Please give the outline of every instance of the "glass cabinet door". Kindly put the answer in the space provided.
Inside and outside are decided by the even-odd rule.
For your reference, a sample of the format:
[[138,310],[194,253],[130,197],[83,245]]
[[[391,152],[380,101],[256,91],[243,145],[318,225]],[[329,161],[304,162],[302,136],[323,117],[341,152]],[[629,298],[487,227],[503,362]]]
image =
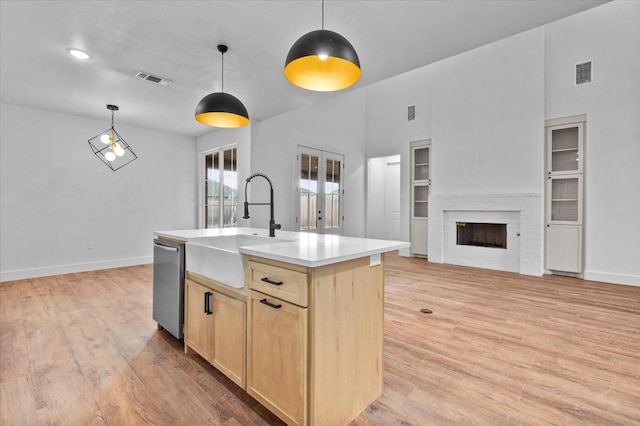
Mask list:
[[551,127],[547,129],[548,147],[548,174],[555,174],[582,173],[582,152],[583,126],[580,122],[575,124]]
[[413,198],[413,218],[428,218],[428,205],[429,185],[414,185],[413,190],[414,191]]
[[572,176],[570,177],[548,177],[548,183],[549,187],[546,192],[549,198],[549,208],[547,214],[547,220],[552,223],[576,224],[580,224],[582,220],[582,205],[581,201],[582,185],[582,176]]
[[415,181],[427,181],[429,178],[429,147],[423,147],[419,148],[414,148],[414,156],[413,179]]

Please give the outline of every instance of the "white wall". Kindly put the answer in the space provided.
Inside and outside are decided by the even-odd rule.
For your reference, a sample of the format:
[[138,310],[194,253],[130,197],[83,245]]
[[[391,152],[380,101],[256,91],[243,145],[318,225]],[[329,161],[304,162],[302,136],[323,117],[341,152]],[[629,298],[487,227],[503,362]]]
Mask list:
[[[193,159],[195,155],[195,142],[193,138],[127,126],[119,126],[116,113],[116,128],[138,155],[138,159],[114,173],[92,153],[87,140],[110,127],[110,117],[107,110],[103,121],[1,103],[0,119],[0,281],[152,262],[153,230],[194,228],[196,223]],[[88,250],[88,242],[93,242],[95,248]]]
[[541,27],[473,50],[433,64],[432,84],[432,194],[462,195],[542,193],[544,122],[544,33]]
[[[585,190],[584,232],[585,250],[585,278],[589,279],[640,285],[640,167],[638,163],[640,156],[640,1],[616,1],[561,20],[546,26],[546,101],[545,118],[549,119],[587,113],[585,146],[586,158],[584,166]],[[593,59],[594,80],[592,84],[576,87],[572,84],[574,64]]]
[[[477,202],[466,204],[465,210],[483,210],[477,196],[498,196],[503,201],[498,210],[507,209],[517,206],[517,211],[531,211],[531,206],[524,207],[519,200],[524,199],[539,203],[532,208],[537,214],[523,213],[520,233],[521,247],[519,265],[534,265],[520,268],[518,272],[536,275],[542,274],[543,247],[541,239],[544,146],[544,33],[541,27],[433,64],[432,125],[432,163],[428,254],[430,261],[443,262],[447,243],[444,239],[443,222],[435,219],[443,215],[443,197],[462,196]],[[487,266],[478,262],[475,266]]]
[[[410,150],[410,142],[429,138],[431,134],[431,112],[432,104],[431,100],[432,68],[424,67],[386,80],[376,84],[366,87],[366,158],[370,159],[396,155],[400,155],[401,167],[401,213],[400,238],[404,241],[410,241],[410,163],[411,159]],[[383,217],[376,218],[383,213],[374,209],[368,209],[368,220],[373,227],[375,223],[383,222]],[[407,121],[408,107],[415,104],[415,120]],[[376,198],[379,194],[373,193],[367,193],[367,199]],[[409,249],[401,251],[408,255]],[[375,238],[371,233],[370,237]]]
[[[640,154],[640,24],[640,2],[614,1],[559,21],[479,48],[367,87],[366,92],[366,159],[401,154],[402,162],[402,238],[409,241],[409,142],[415,140],[432,139],[432,194],[451,196],[490,194],[521,194],[539,203],[538,226],[542,229],[544,150],[544,119],[587,113],[587,131],[586,142],[585,278],[620,283],[640,285],[640,225],[636,219],[640,210],[640,168],[636,165]],[[572,83],[574,63],[593,58],[595,67],[595,83],[575,89]],[[543,253],[542,232],[535,234],[536,242],[528,241],[540,266]],[[406,110],[408,105],[416,105],[416,121],[407,123]],[[369,211],[368,223],[377,223],[376,211]],[[542,273],[541,266],[527,269],[532,273]]]
[[[365,124],[364,93],[361,89],[356,91],[331,97],[330,101],[300,110],[290,112],[262,121],[254,132],[251,147],[251,172],[263,172],[273,181],[275,196],[275,220],[282,225],[282,229],[297,230],[294,213],[295,205],[293,189],[300,174],[295,171],[297,146],[300,145],[345,155],[345,168],[344,223],[343,234],[350,236],[364,236],[365,224],[365,209],[364,195],[365,165],[364,161],[365,143]],[[250,185],[249,198],[251,202],[268,202],[268,185],[261,179],[254,179]],[[267,206],[256,206],[251,208],[250,226],[263,228],[268,226],[269,218],[269,210]]]
[[[410,241],[410,141],[432,139],[431,194],[435,195],[522,194],[526,193],[541,194],[542,189],[544,120],[544,31],[539,28],[462,54],[367,87],[367,159],[394,154],[401,155],[402,165],[402,238]],[[416,121],[407,121],[407,108],[416,104]],[[379,223],[375,211],[369,210],[369,223]],[[430,237],[442,233],[442,229],[434,230],[430,222]],[[437,261],[442,261],[440,256],[429,256]],[[538,258],[542,254],[538,241]]]

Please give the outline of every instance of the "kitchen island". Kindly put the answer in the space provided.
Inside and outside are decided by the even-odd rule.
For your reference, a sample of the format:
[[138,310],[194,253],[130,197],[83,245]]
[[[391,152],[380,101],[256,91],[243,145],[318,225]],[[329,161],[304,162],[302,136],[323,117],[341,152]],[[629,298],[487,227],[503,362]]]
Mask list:
[[[185,336],[185,351],[198,353],[289,425],[332,425],[347,424],[381,395],[383,382],[384,253],[409,246],[403,242],[280,231],[273,240],[267,238],[268,230],[251,228],[211,229],[155,232],[158,238],[186,243]],[[234,238],[244,273],[242,284],[226,282],[226,276],[208,268],[202,249],[212,249],[206,255],[212,256],[233,250],[216,243],[225,240],[219,237]],[[249,245],[243,246],[251,237],[255,239]]]

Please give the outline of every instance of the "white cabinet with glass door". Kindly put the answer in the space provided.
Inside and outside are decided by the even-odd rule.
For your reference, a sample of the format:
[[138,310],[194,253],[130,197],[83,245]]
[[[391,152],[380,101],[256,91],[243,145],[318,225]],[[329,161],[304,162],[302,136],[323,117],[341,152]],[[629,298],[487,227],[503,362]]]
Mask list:
[[431,141],[427,140],[425,141],[417,141],[411,143],[411,251],[413,256],[427,256],[428,236],[428,199],[430,192],[430,186],[431,182],[430,177]]
[[545,268],[555,272],[578,274],[582,274],[583,211],[584,131],[586,116],[580,116],[546,121],[546,166],[545,211],[546,230],[545,237]]
[[343,155],[305,147],[299,147],[297,157],[297,175],[296,196],[297,204],[296,225],[299,230],[308,232],[341,234],[344,217],[342,213],[342,201],[344,193],[343,179],[344,161]]

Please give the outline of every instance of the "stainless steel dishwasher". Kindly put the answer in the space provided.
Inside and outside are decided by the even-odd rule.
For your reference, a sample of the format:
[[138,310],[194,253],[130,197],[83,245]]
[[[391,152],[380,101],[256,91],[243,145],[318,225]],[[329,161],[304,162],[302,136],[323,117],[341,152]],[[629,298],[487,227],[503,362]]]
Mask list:
[[185,264],[185,245],[161,239],[154,239],[153,291],[153,319],[157,322],[160,329],[164,329],[180,340],[183,336],[183,324]]

